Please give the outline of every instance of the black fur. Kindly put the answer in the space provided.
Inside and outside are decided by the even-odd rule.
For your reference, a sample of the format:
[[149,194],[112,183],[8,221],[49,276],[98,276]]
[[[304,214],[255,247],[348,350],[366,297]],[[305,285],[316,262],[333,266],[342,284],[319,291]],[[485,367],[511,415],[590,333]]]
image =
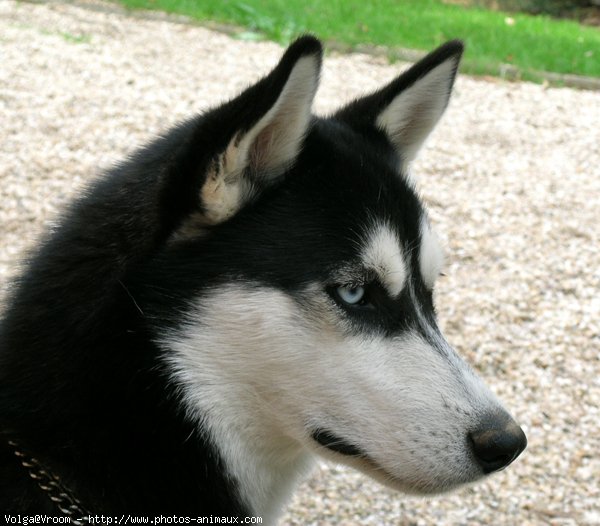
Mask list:
[[[231,219],[212,228],[208,236],[170,243],[171,236],[191,214],[203,211],[200,194],[209,167],[238,131],[248,130],[271,108],[299,57],[321,54],[320,43],[309,36],[294,42],[272,73],[230,102],[177,126],[104,176],[67,210],[56,229],[44,239],[12,292],[0,328],[0,433],[0,508],[8,512],[52,513],[57,511],[18,462],[5,438],[11,436],[59,476],[90,511],[101,513],[250,515],[233,480],[227,477],[215,445],[184,417],[182,405],[162,363],[152,335],[180,322],[178,314],[192,298],[201,297],[205,287],[234,279],[269,284],[285,289],[302,304],[302,287],[315,280],[330,284],[339,262],[356,259],[357,225],[366,224],[370,216],[389,218],[405,244],[418,244],[421,206],[413,190],[397,176],[398,156],[383,133],[361,119],[368,108],[384,106],[391,93],[404,88],[450,55],[459,55],[462,48],[457,42],[442,48],[376,95],[348,107],[334,118],[315,119],[296,163],[273,185]],[[362,319],[361,323],[377,323],[391,333],[408,322],[402,301],[385,304],[390,316]]]

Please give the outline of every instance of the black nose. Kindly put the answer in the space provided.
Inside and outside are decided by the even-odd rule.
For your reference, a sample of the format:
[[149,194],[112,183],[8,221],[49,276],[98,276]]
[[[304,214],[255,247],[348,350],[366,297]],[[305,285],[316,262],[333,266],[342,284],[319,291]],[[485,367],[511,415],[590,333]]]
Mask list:
[[488,421],[488,425],[469,434],[472,449],[477,461],[480,465],[486,474],[503,469],[516,459],[525,448],[527,444],[527,440],[525,435],[521,428],[512,419],[502,425],[495,425]]

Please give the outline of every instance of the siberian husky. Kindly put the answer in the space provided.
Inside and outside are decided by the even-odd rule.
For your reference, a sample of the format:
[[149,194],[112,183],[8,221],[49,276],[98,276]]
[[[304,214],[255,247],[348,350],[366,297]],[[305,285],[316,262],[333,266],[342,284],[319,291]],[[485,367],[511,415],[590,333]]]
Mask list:
[[444,256],[408,171],[411,163],[447,106],[463,48],[459,41],[447,42],[379,91],[347,104],[329,117],[317,117],[310,112],[319,81],[322,53],[320,41],[306,35],[293,43],[270,73],[235,98],[168,131],[101,178],[65,212],[57,227],[44,239],[12,293],[0,329],[0,509],[23,513],[124,513],[238,517],[261,516],[266,524],[275,522],[300,475],[306,473],[316,455],[348,465],[399,491],[421,494],[441,493],[504,468],[525,449],[526,436],[491,392],[446,341],[437,326],[432,294]]

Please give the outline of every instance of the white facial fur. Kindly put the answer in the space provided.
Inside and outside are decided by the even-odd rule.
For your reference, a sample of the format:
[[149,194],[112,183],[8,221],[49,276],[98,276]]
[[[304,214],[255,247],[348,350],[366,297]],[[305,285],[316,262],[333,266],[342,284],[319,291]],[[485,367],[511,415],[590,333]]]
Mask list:
[[443,268],[444,260],[444,253],[437,235],[431,228],[425,216],[422,217],[421,224],[421,239],[419,259],[421,275],[427,287],[432,290],[435,283]]
[[[439,492],[483,476],[469,449],[467,435],[487,414],[503,411],[498,401],[425,318],[418,303],[414,306],[423,330],[411,330],[391,338],[374,331],[348,331],[351,323],[318,283],[306,288],[299,303],[278,289],[239,282],[210,291],[190,309],[183,324],[171,334],[163,335],[160,341],[175,382],[181,387],[189,417],[209,432],[224,459],[230,475],[238,481],[242,496],[255,514],[262,515],[267,523],[274,521],[299,476],[310,464],[311,452],[348,464],[384,483],[409,493]],[[373,265],[382,276],[403,276],[387,285],[394,291],[402,284],[417,302],[398,240],[388,227],[380,225],[372,228],[365,244],[363,264]],[[359,448],[368,458],[355,458],[335,453],[317,444],[310,436],[317,429],[325,430]]]
[[400,248],[400,243],[397,236],[392,228],[384,223],[375,223],[375,225],[368,231],[366,243],[362,250],[362,262],[365,268],[375,272],[392,297],[397,297],[404,287],[407,271],[403,254]]
[[180,330],[163,338],[160,343],[166,350],[165,356],[176,382],[183,390],[188,416],[209,432],[224,459],[231,476],[238,481],[242,496],[255,514],[262,516],[266,525],[274,522],[284,502],[289,496],[296,480],[310,465],[311,456],[298,443],[296,437],[303,432],[302,422],[290,420],[289,396],[293,392],[302,392],[302,386],[294,371],[304,359],[295,342],[301,342],[306,332],[298,323],[296,306],[290,298],[276,290],[234,284],[215,291],[197,305],[193,306]]

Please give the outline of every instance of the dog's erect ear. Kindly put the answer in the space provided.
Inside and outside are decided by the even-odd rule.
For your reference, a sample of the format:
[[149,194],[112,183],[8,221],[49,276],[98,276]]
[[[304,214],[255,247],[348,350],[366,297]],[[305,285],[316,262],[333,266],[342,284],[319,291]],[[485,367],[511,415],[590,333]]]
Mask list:
[[205,182],[201,189],[201,203],[205,223],[212,224],[220,223],[233,215],[251,198],[263,188],[272,183],[292,165],[295,160],[311,122],[311,106],[317,89],[321,64],[322,48],[320,42],[313,37],[305,36],[294,42],[287,50],[279,63],[270,74],[209,116],[213,122],[218,121],[218,127],[228,126],[225,134],[227,141],[208,167]]
[[424,142],[442,115],[447,106],[464,46],[461,41],[454,40],[443,45],[418,62],[381,90],[351,103],[337,113],[336,117],[347,122],[358,129],[373,125],[385,132],[399,154],[404,165],[413,160]]

